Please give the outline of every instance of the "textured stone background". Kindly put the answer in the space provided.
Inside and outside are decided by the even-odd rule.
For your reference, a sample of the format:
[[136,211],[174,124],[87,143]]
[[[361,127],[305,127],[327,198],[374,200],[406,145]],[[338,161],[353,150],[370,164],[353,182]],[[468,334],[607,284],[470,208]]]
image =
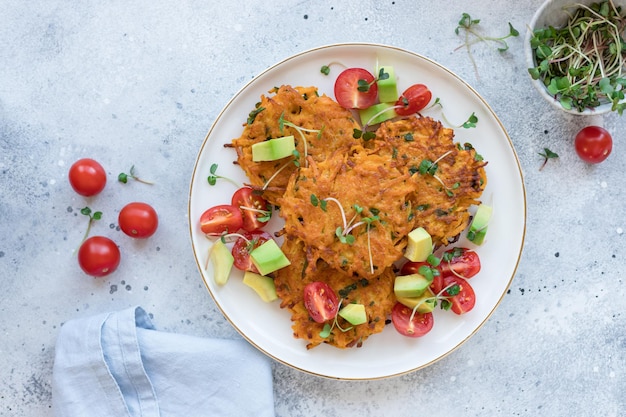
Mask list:
[[[383,43],[409,49],[440,62],[473,86],[492,107],[510,133],[525,175],[528,215],[525,251],[509,292],[487,324],[460,349],[426,369],[392,379],[362,382],[333,381],[307,375],[278,363],[274,365],[276,414],[280,416],[401,415],[526,416],[623,415],[626,405],[626,303],[622,269],[625,255],[625,120],[613,114],[593,119],[566,115],[553,109],[536,94],[526,73],[522,37],[509,41],[510,51],[502,54],[482,43],[472,48],[479,72],[475,72],[465,50],[455,51],[462,39],[453,32],[463,11],[481,19],[481,31],[492,36],[506,34],[509,20],[522,34],[541,1],[367,0],[358,2],[332,1],[135,1],[81,2],[0,0],[0,341],[0,416],[51,416],[50,381],[55,339],[62,324],[69,319],[138,304],[150,312],[158,328],[200,336],[239,337],[217,308],[201,281],[190,247],[186,214],[189,181],[200,143],[224,104],[254,75],[294,53],[325,44],[352,41]],[[86,218],[77,211],[87,204],[106,214],[96,226],[102,233],[122,237],[116,226],[120,200],[135,200],[138,195],[158,208],[162,223],[157,235],[144,243],[117,239],[125,253],[122,272],[97,281],[83,276],[71,255],[84,231]],[[108,188],[98,197],[83,200],[72,191],[65,178],[72,162],[82,156],[94,156],[107,168],[110,180],[136,163],[140,174],[157,182],[159,187],[146,187],[136,183]],[[615,137],[613,154],[602,164],[590,167],[576,158],[571,139],[582,126],[601,122]],[[561,155],[540,171],[540,152],[545,146]]]

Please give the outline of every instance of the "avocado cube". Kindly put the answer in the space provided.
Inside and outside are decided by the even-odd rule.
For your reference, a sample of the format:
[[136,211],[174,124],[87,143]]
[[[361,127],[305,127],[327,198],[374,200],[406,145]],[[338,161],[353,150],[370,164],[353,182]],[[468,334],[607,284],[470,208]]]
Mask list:
[[406,306],[414,310],[417,307],[416,311],[420,313],[428,313],[434,310],[436,305],[436,301],[434,293],[428,287],[420,296],[416,297],[396,297],[397,301]]
[[394,294],[398,297],[417,297],[424,293],[424,292],[429,286],[431,282],[426,278],[420,274],[413,274],[396,277],[394,283]]
[[395,103],[388,103],[385,102],[381,103],[375,104],[365,109],[359,110],[359,114],[362,125],[375,125],[387,120],[391,119],[397,116],[396,112],[393,108]]
[[358,325],[363,324],[367,322],[367,316],[364,304],[360,304],[352,303],[354,304],[349,304],[344,307],[338,312],[339,316],[340,316],[353,325]]
[[472,241],[475,245],[481,245],[484,241],[487,231],[489,222],[491,218],[493,210],[491,206],[484,204],[478,205],[478,207],[470,225],[467,235],[468,240]]
[[405,251],[405,257],[413,262],[424,262],[432,252],[432,237],[423,227],[419,227],[408,233],[408,242]]
[[274,282],[272,278],[267,276],[263,276],[249,271],[245,271],[243,279],[243,283],[254,290],[264,302],[272,302],[278,298],[276,291]]
[[284,254],[274,239],[270,239],[250,252],[250,257],[252,262],[257,268],[261,275],[266,275],[284,267],[290,265],[290,261]]
[[295,148],[295,140],[293,135],[278,138],[274,138],[261,142],[257,142],[251,146],[252,154],[252,158],[254,162],[268,161],[272,161],[284,158],[292,155]]
[[234,258],[231,252],[225,244],[221,240],[217,240],[210,249],[210,260],[213,266],[214,281],[219,285],[223,285],[228,281],[232,267],[234,263]]
[[[377,83],[378,87],[378,94],[380,102],[396,102],[399,97],[397,89],[397,80],[393,66],[381,66],[379,69],[379,73],[377,74],[379,79]],[[384,79],[380,79],[383,73],[388,75],[388,77]]]

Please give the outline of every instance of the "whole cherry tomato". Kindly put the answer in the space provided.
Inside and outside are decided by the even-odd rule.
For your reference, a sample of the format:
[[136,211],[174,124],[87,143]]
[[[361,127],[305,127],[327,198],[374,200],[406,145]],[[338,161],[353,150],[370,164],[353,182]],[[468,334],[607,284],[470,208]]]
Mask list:
[[127,235],[134,238],[147,238],[151,236],[156,232],[158,225],[158,217],[157,213],[153,207],[146,203],[138,202],[131,202],[122,208],[118,217],[118,222],[121,230]]
[[604,128],[597,126],[587,126],[580,131],[576,136],[574,141],[575,149],[578,155],[583,161],[594,164],[604,161],[610,154],[612,150],[612,138],[609,132]]
[[96,277],[103,277],[115,271],[119,265],[121,257],[119,248],[111,239],[101,236],[94,236],[85,240],[80,247],[78,253],[78,260],[80,268],[87,274]]
[[93,196],[99,193],[104,189],[107,180],[104,168],[95,160],[88,158],[84,158],[75,162],[70,168],[68,177],[71,186],[77,193],[83,196]]

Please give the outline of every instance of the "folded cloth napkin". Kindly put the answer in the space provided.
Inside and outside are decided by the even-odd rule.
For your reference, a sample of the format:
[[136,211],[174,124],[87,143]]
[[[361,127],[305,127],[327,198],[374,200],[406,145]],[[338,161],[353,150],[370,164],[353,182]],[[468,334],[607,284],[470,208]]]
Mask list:
[[268,416],[274,416],[273,390],[270,360],[243,340],[210,339],[163,332],[155,330],[146,312],[139,306],[130,309],[67,321],[63,326],[57,340],[52,382],[53,408],[55,415],[61,417],[123,417]]

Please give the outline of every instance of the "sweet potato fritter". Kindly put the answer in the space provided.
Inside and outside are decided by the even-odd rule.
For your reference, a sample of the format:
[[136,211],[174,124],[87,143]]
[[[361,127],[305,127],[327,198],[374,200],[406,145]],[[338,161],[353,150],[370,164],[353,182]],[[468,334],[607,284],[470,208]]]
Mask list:
[[[381,332],[385,326],[385,321],[396,301],[393,291],[394,273],[390,267],[376,278],[368,279],[361,278],[356,280],[342,272],[332,269],[324,261],[319,261],[313,273],[307,271],[307,262],[305,254],[304,243],[296,238],[286,238],[281,249],[291,261],[291,265],[276,272],[275,279],[276,290],[281,302],[281,308],[287,308],[292,314],[294,337],[306,340],[308,350],[322,343],[326,343],[339,348],[360,347],[364,340],[373,334]],[[320,334],[324,328],[324,324],[317,323],[311,319],[303,303],[303,289],[309,282],[323,281],[328,283],[342,300],[342,306],[353,302],[365,305],[368,322],[354,327],[340,317],[336,318],[340,327],[334,326],[328,337],[322,338]]]
[[[231,141],[237,152],[237,161],[247,175],[253,188],[264,189],[263,196],[273,205],[283,193],[290,176],[297,170],[297,165],[306,165],[305,159],[308,155],[316,161],[324,160],[327,154],[339,149],[348,149],[358,141],[352,137],[354,129],[359,127],[350,111],[342,107],[328,96],[318,95],[316,87],[299,87],[283,86],[273,90],[274,94],[261,96],[261,101],[251,113],[241,136]],[[251,146],[255,143],[292,134],[296,141],[296,148],[299,154],[297,158],[288,157],[275,161],[253,162]],[[298,163],[293,163],[297,159]]]
[[[487,164],[471,145],[455,143],[453,130],[442,126],[440,122],[428,117],[412,117],[404,119],[382,123],[376,132],[376,139],[367,144],[379,155],[385,155],[393,159],[400,170],[411,174],[413,189],[410,198],[414,215],[412,224],[425,228],[433,238],[433,243],[438,246],[450,244],[468,225],[470,220],[469,207],[480,203],[479,199],[487,184],[487,176],[484,168]],[[431,170],[425,169],[430,166]]]
[[336,152],[326,160],[318,163],[312,160],[308,168],[302,168],[291,179],[284,195],[279,201],[280,213],[285,219],[285,234],[298,237],[306,243],[309,254],[309,271],[315,266],[319,257],[332,267],[350,275],[369,278],[376,277],[402,256],[406,243],[406,236],[412,229],[410,203],[408,199],[414,187],[407,172],[402,172],[394,167],[393,160],[386,156],[368,153],[362,148],[355,148],[351,154]]

